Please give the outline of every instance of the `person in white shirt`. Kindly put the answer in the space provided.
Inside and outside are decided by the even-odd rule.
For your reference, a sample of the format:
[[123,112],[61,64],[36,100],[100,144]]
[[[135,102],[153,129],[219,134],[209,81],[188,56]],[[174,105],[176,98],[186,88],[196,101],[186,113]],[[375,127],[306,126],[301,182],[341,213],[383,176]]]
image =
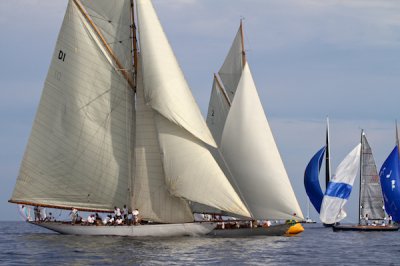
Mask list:
[[95,218],[94,220],[94,215],[89,215],[87,219],[87,221],[89,225],[94,224]]
[[139,220],[139,213],[138,209],[136,209],[132,211],[132,215],[133,221],[135,225],[138,224]]
[[110,221],[111,217],[111,215],[107,215],[103,220],[103,222],[102,220],[103,225],[107,225]]

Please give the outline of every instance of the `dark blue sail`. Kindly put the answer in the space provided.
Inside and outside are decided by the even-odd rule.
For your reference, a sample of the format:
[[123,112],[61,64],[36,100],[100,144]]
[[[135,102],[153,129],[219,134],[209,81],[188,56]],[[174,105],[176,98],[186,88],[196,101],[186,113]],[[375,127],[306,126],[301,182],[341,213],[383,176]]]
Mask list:
[[323,157],[326,147],[323,147],[313,156],[306,168],[304,176],[304,183],[307,194],[311,202],[319,214],[320,212],[321,206],[324,195],[321,188],[319,180],[319,174],[323,159]]
[[394,221],[399,222],[400,220],[400,189],[399,154],[399,150],[397,144],[396,146],[383,164],[379,173],[380,177],[381,185],[384,199],[385,209],[388,215],[391,215]]

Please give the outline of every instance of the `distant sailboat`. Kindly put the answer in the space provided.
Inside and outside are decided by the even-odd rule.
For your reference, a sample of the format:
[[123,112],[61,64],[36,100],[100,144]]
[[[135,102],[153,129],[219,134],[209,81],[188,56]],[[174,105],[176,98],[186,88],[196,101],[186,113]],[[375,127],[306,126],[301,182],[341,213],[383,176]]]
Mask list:
[[[339,231],[397,231],[399,227],[390,226],[385,224],[385,212],[383,206],[383,200],[381,186],[374,159],[371,148],[367,140],[365,133],[362,130],[361,137],[360,164],[360,180],[359,184],[360,188],[359,193],[359,217],[358,224],[354,225],[345,225],[337,224],[333,225],[333,231]],[[348,187],[339,192],[343,195],[347,189],[350,196],[351,188]],[[343,214],[340,218],[342,218]]]
[[[305,170],[304,177],[304,184],[308,197],[317,212],[320,213],[321,206],[324,195],[319,181],[319,177],[320,169],[322,165],[324,158],[325,160],[325,188],[327,188],[330,180],[330,145],[329,124],[329,120],[327,117],[326,136],[326,145],[319,150],[312,158],[307,166]],[[323,157],[325,153],[325,158]]]
[[218,160],[232,184],[249,210],[252,218],[256,220],[273,219],[303,219],[303,215],[292,188],[258,95],[246,57],[243,38],[243,26],[241,22],[239,29],[227,56],[218,74],[214,74],[214,80],[207,117],[207,123],[219,147],[215,154]]
[[392,217],[393,221],[400,222],[400,172],[399,149],[399,142],[397,126],[397,121],[396,124],[396,145],[388,157],[383,164],[380,170],[380,180],[382,187],[385,209],[388,215]]
[[92,212],[112,212],[114,206],[126,205],[131,209],[139,208],[142,219],[151,223],[143,226],[74,226],[63,223],[45,222],[36,224],[64,234],[147,236],[168,236],[206,234],[215,227],[216,223],[195,223],[190,204],[196,202],[244,217],[251,217],[250,213],[208,150],[215,142],[207,127],[169,44],[150,0],[70,0],[57,42],[30,137],[21,166],[19,175],[10,202],[19,204],[64,209],[76,209]]

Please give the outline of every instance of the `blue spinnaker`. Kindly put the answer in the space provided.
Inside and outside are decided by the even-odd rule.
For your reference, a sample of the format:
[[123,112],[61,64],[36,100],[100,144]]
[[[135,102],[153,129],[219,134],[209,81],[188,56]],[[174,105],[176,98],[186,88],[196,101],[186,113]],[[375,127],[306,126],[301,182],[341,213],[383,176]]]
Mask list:
[[400,220],[400,176],[399,166],[400,168],[399,159],[399,150],[397,144],[396,146],[385,161],[382,166],[379,174],[381,183],[382,191],[384,199],[385,209],[388,215],[391,215],[394,221],[399,222]]
[[320,213],[321,206],[324,195],[321,188],[319,180],[319,174],[323,159],[323,156],[326,148],[323,147],[313,156],[306,168],[304,176],[304,185],[308,196],[311,202],[318,213]]

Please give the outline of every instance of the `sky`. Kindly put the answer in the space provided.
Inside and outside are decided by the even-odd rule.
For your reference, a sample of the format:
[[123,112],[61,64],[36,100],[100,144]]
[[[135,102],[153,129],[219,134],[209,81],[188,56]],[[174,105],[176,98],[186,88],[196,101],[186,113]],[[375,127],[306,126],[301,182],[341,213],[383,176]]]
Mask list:
[[[303,183],[303,173],[308,162],[315,152],[325,144],[325,118],[330,117],[332,170],[336,167],[349,151],[360,142],[360,129],[365,130],[374,154],[378,170],[394,146],[395,140],[394,119],[400,119],[398,104],[400,96],[400,2],[395,0],[234,0],[153,0],[155,7],[167,35],[194,95],[204,115],[207,110],[213,75],[221,66],[236,33],[241,19],[243,19],[247,57],[262,103],[294,190],[305,216],[307,212],[307,199]],[[11,196],[30,131],[58,33],[68,0],[15,0],[0,2],[0,88],[1,92],[0,103],[0,220],[20,220],[16,206],[7,202]],[[358,214],[357,200],[358,191],[357,183],[346,207],[349,217],[344,221],[355,222]],[[310,217],[318,221],[317,213],[310,207]]]

